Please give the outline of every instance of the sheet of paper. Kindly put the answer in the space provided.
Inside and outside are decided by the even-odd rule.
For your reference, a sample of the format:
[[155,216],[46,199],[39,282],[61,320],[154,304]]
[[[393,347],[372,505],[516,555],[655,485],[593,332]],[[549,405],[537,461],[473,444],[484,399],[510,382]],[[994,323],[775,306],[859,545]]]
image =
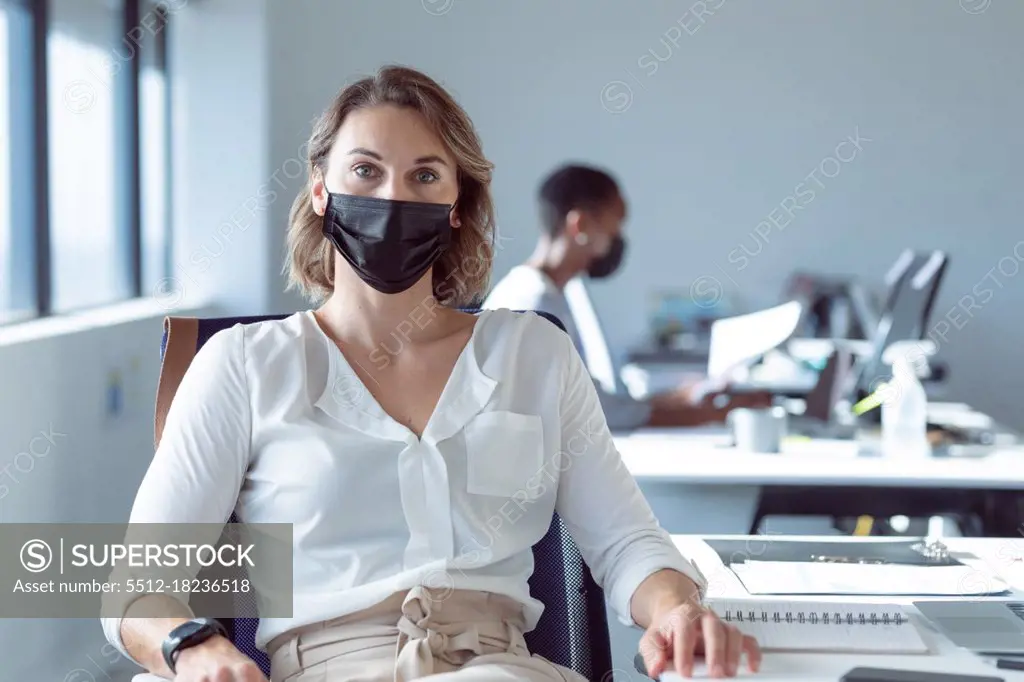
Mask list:
[[852,564],[848,563],[749,561],[733,565],[732,569],[750,594],[794,594],[949,596],[989,595],[1005,593],[1010,588],[1000,578],[967,566],[916,566],[885,564]]
[[742,363],[755,358],[787,341],[797,328],[803,308],[799,302],[794,301],[762,311],[715,321],[711,327],[708,367],[708,377],[713,380],[724,379],[733,368]]

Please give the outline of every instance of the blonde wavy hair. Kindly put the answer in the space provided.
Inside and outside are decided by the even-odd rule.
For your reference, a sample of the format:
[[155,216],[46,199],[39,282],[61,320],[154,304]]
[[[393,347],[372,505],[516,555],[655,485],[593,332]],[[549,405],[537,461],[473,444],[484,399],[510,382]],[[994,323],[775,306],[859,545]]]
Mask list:
[[364,78],[342,89],[316,123],[308,142],[307,182],[291,206],[287,236],[287,257],[285,265],[289,290],[297,290],[314,303],[323,302],[334,290],[335,249],[322,233],[322,218],[313,211],[311,199],[312,182],[317,172],[326,173],[329,153],[338,132],[348,114],[358,109],[383,105],[393,105],[412,109],[423,115],[457,163],[458,198],[457,208],[461,226],[453,231],[450,247],[433,266],[433,293],[441,305],[456,307],[476,305],[487,291],[494,258],[494,210],[490,190],[493,166],[484,156],[480,140],[469,117],[456,101],[435,81],[421,72],[403,66],[386,66],[371,77]]

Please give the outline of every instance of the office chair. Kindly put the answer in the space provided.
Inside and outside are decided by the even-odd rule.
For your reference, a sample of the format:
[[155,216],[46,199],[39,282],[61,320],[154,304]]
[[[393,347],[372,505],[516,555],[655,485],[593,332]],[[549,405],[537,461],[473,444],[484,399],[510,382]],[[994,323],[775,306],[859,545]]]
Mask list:
[[[535,568],[529,583],[531,595],[546,606],[535,629],[524,635],[530,651],[575,671],[594,682],[607,682],[612,668],[611,651],[603,590],[595,582],[567,529],[556,513],[546,534],[533,548]],[[155,419],[155,441],[159,443],[166,415],[174,395],[192,359],[205,342],[218,332],[236,325],[280,319],[287,315],[200,319],[168,316],[165,320],[161,349],[162,362]],[[258,618],[221,619],[235,645],[256,662],[269,679],[270,665],[267,655],[256,647],[255,640]],[[564,330],[562,323],[553,315],[537,312],[559,327]],[[255,603],[239,604],[248,613],[255,612]],[[238,523],[233,513],[228,523]],[[255,596],[243,595],[249,599],[254,602]]]

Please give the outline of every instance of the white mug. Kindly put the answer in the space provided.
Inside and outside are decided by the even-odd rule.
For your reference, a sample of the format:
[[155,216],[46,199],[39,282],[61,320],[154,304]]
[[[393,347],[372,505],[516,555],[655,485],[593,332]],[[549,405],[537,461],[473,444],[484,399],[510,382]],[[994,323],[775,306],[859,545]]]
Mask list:
[[728,413],[727,422],[732,428],[735,447],[741,450],[763,453],[779,453],[782,441],[786,434],[786,413],[784,408],[776,406],[769,408],[735,408]]

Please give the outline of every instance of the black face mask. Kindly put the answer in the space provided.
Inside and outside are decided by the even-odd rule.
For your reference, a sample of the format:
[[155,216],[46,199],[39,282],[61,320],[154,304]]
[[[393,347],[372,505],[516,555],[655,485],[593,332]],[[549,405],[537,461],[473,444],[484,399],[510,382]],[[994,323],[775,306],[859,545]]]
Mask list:
[[452,228],[450,222],[452,205],[391,200],[329,192],[323,223],[323,232],[363,281],[378,291],[388,294],[400,293],[415,284],[450,246]]
[[625,247],[625,241],[621,235],[614,238],[610,247],[606,254],[591,261],[588,267],[588,273],[591,278],[603,278],[611,276],[619,267],[623,259]]

